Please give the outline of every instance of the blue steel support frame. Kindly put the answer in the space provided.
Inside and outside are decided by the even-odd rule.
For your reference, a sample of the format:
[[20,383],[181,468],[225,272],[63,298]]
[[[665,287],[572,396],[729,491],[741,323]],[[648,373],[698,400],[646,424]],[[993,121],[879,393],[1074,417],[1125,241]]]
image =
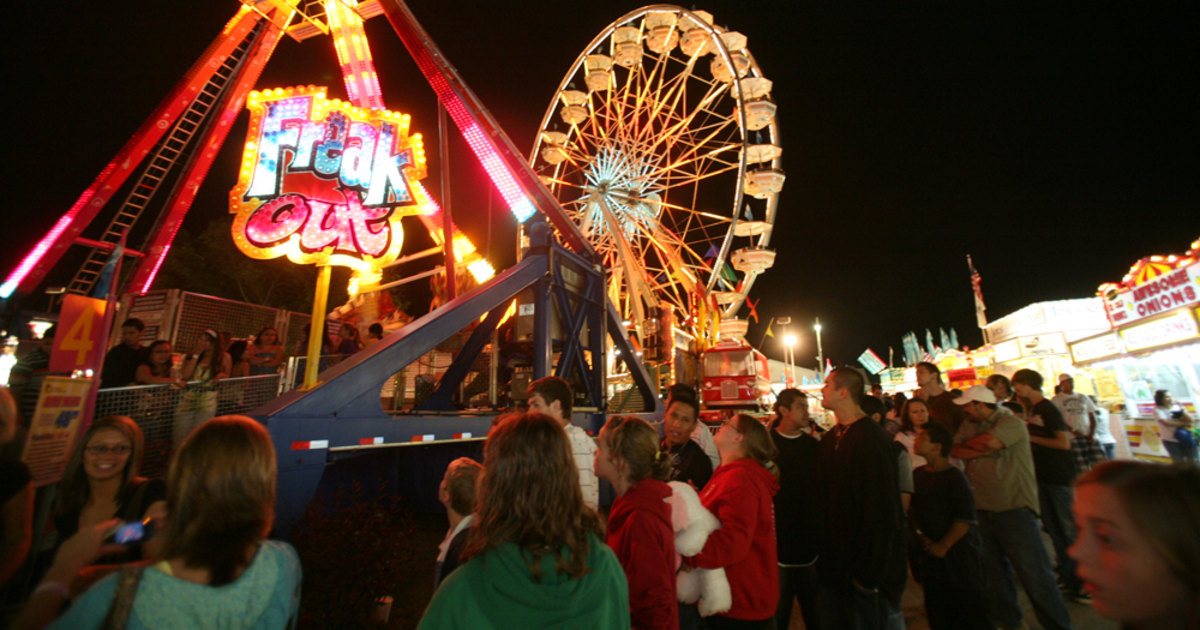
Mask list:
[[[558,251],[551,267],[551,279],[542,281],[548,285],[550,306],[547,310],[556,316],[564,337],[550,340],[562,350],[555,367],[555,375],[571,380],[572,369],[586,387],[590,406],[604,410],[604,384],[605,348],[602,342],[605,331],[605,321],[601,316],[606,300],[603,273],[585,273],[593,266],[586,261],[566,251]],[[563,274],[568,269],[580,274],[583,286],[573,291]],[[592,353],[589,362],[580,339],[586,325],[588,333],[588,346]],[[598,333],[600,342],[596,343]]]
[[506,312],[505,308],[496,308],[491,311],[480,325],[476,327],[456,358],[440,380],[435,391],[425,403],[418,408],[422,411],[455,411],[453,395],[468,374],[471,366],[485,347]]
[[[431,412],[392,417],[382,410],[379,393],[384,381],[455,334],[484,317],[438,385],[436,402],[428,406],[446,410],[452,406],[452,395],[514,298],[531,286],[540,296],[535,307],[535,355],[544,357],[545,364],[538,376],[546,374],[556,343],[561,355],[555,373],[565,375],[573,368],[587,388],[588,396],[600,413],[573,418],[576,423],[594,432],[604,420],[604,358],[606,333],[622,356],[632,356],[632,346],[612,304],[604,296],[602,270],[550,240],[546,238],[519,263],[488,283],[462,295],[320,374],[319,383],[311,390],[289,392],[253,413],[269,430],[276,448],[279,468],[278,519],[280,530],[287,532],[307,507],[330,464],[338,459],[387,447],[436,442],[461,442],[485,437],[496,414],[475,412],[451,414]],[[648,407],[642,411],[650,419],[661,418],[662,408],[647,375],[635,363],[632,375]],[[580,274],[582,281],[573,289],[564,279],[565,268]],[[558,316],[564,338],[553,339],[551,321]],[[580,339],[583,323],[589,324],[585,344]]]

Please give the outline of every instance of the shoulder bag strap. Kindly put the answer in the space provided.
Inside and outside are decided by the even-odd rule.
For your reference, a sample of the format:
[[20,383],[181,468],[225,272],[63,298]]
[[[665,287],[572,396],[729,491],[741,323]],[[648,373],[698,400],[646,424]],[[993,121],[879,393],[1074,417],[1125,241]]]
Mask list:
[[137,566],[125,565],[120,568],[116,588],[111,606],[101,627],[104,630],[125,630],[144,568],[144,566]]

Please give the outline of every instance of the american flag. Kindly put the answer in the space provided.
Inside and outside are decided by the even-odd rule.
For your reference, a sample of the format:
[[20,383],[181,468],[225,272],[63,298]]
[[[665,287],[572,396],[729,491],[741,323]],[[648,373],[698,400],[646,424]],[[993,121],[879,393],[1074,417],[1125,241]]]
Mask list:
[[973,264],[971,256],[967,254],[967,259],[970,271],[970,277],[974,295],[977,320],[978,327],[982,329],[986,327],[987,323],[985,311],[986,311],[981,289],[981,277]]

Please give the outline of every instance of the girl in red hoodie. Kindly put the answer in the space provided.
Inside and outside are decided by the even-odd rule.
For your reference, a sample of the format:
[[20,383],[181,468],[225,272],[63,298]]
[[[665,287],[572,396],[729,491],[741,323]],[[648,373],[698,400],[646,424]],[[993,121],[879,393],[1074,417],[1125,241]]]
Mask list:
[[659,435],[646,421],[633,417],[613,417],[601,431],[594,462],[596,475],[609,481],[618,496],[612,505],[607,528],[607,543],[616,554],[628,580],[631,623],[633,629],[675,629],[679,626],[676,596],[674,531],[671,522],[671,488],[665,483],[670,471],[670,456],[659,451]]
[[724,568],[732,593],[732,606],[726,613],[706,618],[706,627],[710,630],[729,628],[767,628],[775,613],[779,597],[779,583],[773,497],[778,489],[778,470],[774,462],[775,448],[766,429],[760,421],[746,414],[739,414],[723,425],[714,438],[721,457],[721,463],[700,495],[701,502],[721,522],[721,528],[711,533],[700,553],[683,561],[690,566],[708,569]]

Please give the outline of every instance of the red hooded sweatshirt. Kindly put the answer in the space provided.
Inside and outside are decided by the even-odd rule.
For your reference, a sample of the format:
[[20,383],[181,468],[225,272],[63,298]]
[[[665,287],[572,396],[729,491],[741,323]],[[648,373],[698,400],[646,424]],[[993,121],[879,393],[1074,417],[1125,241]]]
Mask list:
[[688,565],[708,569],[724,567],[731,588],[732,606],[723,616],[743,620],[765,620],[775,614],[779,596],[779,584],[773,498],[779,487],[777,478],[756,461],[748,457],[718,467],[700,495],[701,502],[721,522],[721,528],[710,534],[702,552],[684,560]]
[[671,522],[671,489],[666,483],[652,479],[647,479],[637,483],[612,504],[607,529],[607,544],[615,553],[627,576],[632,629],[674,629],[679,627],[676,592],[674,534]]

